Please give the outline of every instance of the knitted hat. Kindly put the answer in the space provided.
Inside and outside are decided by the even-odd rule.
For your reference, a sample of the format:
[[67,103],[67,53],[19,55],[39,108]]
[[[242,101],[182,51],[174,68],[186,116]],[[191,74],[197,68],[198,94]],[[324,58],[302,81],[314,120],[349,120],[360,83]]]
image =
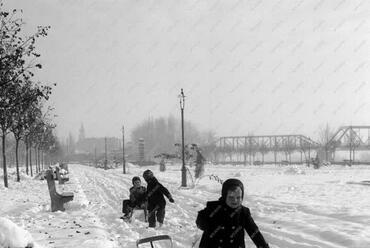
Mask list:
[[228,179],[223,183],[222,188],[222,196],[221,198],[225,200],[227,195],[227,192],[230,190],[235,190],[236,187],[240,187],[242,192],[242,199],[244,196],[244,188],[243,184],[240,180],[232,178],[230,179]]
[[150,170],[145,170],[143,173],[143,178],[147,181],[149,179],[154,177],[154,175],[152,171]]
[[135,181],[140,181],[141,183],[141,179],[137,176],[136,176],[132,178],[132,183],[133,185]]

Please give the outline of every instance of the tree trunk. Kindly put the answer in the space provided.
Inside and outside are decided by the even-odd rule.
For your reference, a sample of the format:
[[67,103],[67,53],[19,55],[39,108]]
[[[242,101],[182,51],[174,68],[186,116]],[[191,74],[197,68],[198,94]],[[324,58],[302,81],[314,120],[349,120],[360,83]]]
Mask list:
[[42,154],[42,150],[38,149],[39,158],[40,170],[41,172],[43,165],[43,161],[42,158],[43,160]]
[[3,163],[3,171],[4,185],[7,189],[8,187],[8,179],[6,163],[5,146],[5,140],[6,136],[4,131],[3,129],[2,140],[2,147]]
[[32,161],[32,147],[30,144],[30,146],[29,153],[30,151],[29,156],[30,164],[31,178],[33,176]]
[[42,171],[43,167],[43,152],[40,148],[39,153],[40,160],[39,158],[40,164],[40,171]]
[[47,161],[47,155],[45,151],[43,151],[43,158],[42,156],[43,160],[43,169],[45,170],[46,165]]
[[44,168],[44,154],[42,150],[40,150],[40,156],[41,166],[41,170],[45,169]]
[[40,150],[40,154],[41,168],[43,171],[44,167],[44,154],[43,150]]
[[35,160],[36,174],[39,172],[38,169],[37,153],[37,150],[36,145],[34,149],[35,153]]
[[26,156],[25,160],[26,166],[26,174],[29,175],[29,170],[28,151],[29,150],[28,146],[27,137],[25,140],[25,146]]
[[41,171],[41,161],[40,150],[41,149],[37,148],[38,160],[37,158],[38,162],[39,172]]
[[355,148],[353,148],[353,162],[355,162]]
[[15,147],[15,156],[16,168],[17,178],[17,182],[20,182],[19,166],[18,156],[19,140],[20,139],[16,139],[15,142],[16,142]]
[[244,166],[247,165],[247,155],[245,151],[243,151],[244,161]]

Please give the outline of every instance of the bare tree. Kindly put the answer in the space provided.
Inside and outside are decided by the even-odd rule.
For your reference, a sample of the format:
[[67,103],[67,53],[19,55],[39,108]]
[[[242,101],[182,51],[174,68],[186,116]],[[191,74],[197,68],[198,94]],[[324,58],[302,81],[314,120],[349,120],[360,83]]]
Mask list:
[[[170,117],[166,120],[163,116],[155,119],[151,118],[145,120],[135,127],[131,134],[131,139],[135,141],[140,140],[138,139],[143,138],[145,142],[145,149],[150,156],[155,156],[153,155],[171,151],[174,149],[174,144],[179,142],[181,139],[181,126],[180,121]],[[204,138],[199,130],[193,124],[189,122],[185,122],[185,142],[188,144],[195,143],[200,144]]]
[[6,144],[5,140],[10,128],[13,124],[13,114],[16,108],[16,106],[20,104],[20,99],[16,97],[21,82],[27,81],[34,75],[32,71],[33,68],[41,68],[41,65],[34,62],[36,58],[40,56],[35,50],[35,42],[38,37],[47,35],[47,31],[49,27],[38,27],[37,32],[30,36],[26,37],[22,36],[21,33],[24,23],[21,17],[19,17],[19,11],[15,10],[9,12],[3,9],[3,3],[0,1],[0,19],[1,23],[0,28],[0,89],[0,127],[2,140],[2,144],[4,181],[4,186],[8,188],[8,183],[6,159],[5,150]]
[[283,144],[283,148],[282,146],[285,156],[286,156],[286,160],[290,162],[288,163],[291,164],[291,155],[294,150],[295,145],[294,145],[293,141],[288,138],[289,139],[284,140]]
[[15,157],[16,161],[17,181],[20,182],[19,169],[19,158],[18,154],[19,142],[23,137],[27,129],[31,127],[36,120],[37,112],[41,112],[41,106],[40,104],[43,99],[47,99],[49,94],[51,93],[51,88],[47,86],[40,86],[35,84],[30,81],[28,81],[23,84],[20,83],[15,95],[16,98],[19,99],[19,103],[15,104],[14,108],[12,112],[12,126],[9,128],[14,135],[15,141]]
[[329,144],[330,139],[332,138],[335,133],[335,130],[330,127],[328,123],[324,126],[319,127],[318,136],[318,141],[322,147],[325,152],[325,160],[328,161],[329,159],[329,153],[330,145],[332,145],[333,144]]
[[259,147],[259,152],[261,153],[262,157],[262,164],[264,164],[264,157],[266,153],[267,155],[268,151],[269,153],[268,148],[266,144],[261,144]]

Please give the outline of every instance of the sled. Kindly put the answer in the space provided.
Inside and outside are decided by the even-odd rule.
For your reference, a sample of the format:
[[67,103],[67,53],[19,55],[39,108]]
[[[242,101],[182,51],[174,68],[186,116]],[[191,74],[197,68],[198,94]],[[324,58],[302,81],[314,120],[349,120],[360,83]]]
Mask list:
[[[151,248],[161,247],[163,246],[158,246],[155,244],[164,243],[159,241],[168,241],[165,243],[169,243],[171,245],[169,246],[164,246],[167,247],[173,248],[173,245],[171,237],[168,235],[157,235],[159,236],[154,236],[141,239],[137,240],[136,243],[137,248],[142,248],[146,247]],[[150,247],[149,245],[150,243]]]
[[136,219],[145,222],[147,222],[147,211],[146,209],[138,208],[134,208],[132,212],[127,216],[123,216],[119,218],[126,222],[131,223],[133,219]]
[[131,223],[132,222],[132,218],[129,216],[121,216],[120,219],[128,223]]

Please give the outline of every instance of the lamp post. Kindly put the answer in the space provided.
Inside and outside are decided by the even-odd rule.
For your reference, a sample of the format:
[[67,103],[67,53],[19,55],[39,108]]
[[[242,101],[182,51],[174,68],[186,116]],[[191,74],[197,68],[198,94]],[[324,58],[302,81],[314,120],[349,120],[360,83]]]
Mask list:
[[181,186],[184,187],[188,186],[187,185],[186,174],[185,160],[185,156],[184,137],[184,115],[185,97],[183,91],[183,89],[181,89],[181,92],[179,96],[180,100],[181,116],[181,120],[182,138],[182,182]]
[[108,163],[107,158],[107,139],[105,136],[105,154],[104,165],[104,169],[107,170],[107,161]]
[[122,144],[123,160],[123,174],[126,174],[126,170],[125,157],[125,145],[124,141],[125,143],[124,134],[124,126],[122,126]]

